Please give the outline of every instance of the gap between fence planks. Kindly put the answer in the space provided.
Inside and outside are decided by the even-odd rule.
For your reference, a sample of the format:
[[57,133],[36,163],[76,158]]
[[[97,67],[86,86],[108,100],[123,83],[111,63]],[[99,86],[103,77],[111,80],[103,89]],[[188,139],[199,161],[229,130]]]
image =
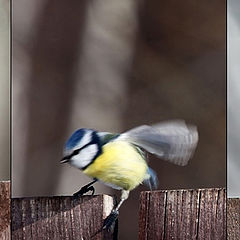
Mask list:
[[10,181],[0,181],[0,239],[3,240],[10,240]]
[[175,190],[147,192],[142,192],[140,196],[139,228],[139,240],[156,239],[183,239],[222,240],[226,240],[226,190],[219,188],[217,189],[182,190]]
[[114,233],[103,231],[101,229],[103,225],[103,221],[111,212],[113,205],[113,198],[106,195],[100,195],[98,196],[86,196],[76,199],[68,196],[54,197],[43,197],[21,198],[16,198],[12,199],[11,209],[12,211],[12,240],[28,239],[35,240],[39,239],[43,240],[47,239],[56,240],[74,239],[87,240],[93,239],[94,240],[98,240],[102,239],[106,240],[114,239],[117,229],[117,224]]

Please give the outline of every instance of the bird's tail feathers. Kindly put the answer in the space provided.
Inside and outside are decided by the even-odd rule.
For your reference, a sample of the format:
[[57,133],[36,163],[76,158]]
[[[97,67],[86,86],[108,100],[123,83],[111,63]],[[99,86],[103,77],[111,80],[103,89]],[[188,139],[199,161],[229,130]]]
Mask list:
[[144,184],[148,187],[149,187],[150,190],[154,190],[157,189],[158,185],[158,179],[156,174],[155,171],[148,167],[148,168],[145,180],[144,179]]

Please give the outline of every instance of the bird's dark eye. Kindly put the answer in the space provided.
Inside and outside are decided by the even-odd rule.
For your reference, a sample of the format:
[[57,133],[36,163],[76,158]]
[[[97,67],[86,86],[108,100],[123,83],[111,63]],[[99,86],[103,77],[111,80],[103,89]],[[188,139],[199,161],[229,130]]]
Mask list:
[[77,155],[80,151],[82,148],[80,148],[75,150],[74,150],[71,155],[72,156]]
[[78,149],[74,150],[70,156],[70,158],[74,156],[75,155],[76,155],[82,150],[88,146],[92,144],[93,143],[89,143],[85,145]]
[[[64,157],[64,159],[71,159],[73,156],[77,155],[83,149],[83,147],[75,150],[69,155]],[[85,147],[85,146],[84,146]]]

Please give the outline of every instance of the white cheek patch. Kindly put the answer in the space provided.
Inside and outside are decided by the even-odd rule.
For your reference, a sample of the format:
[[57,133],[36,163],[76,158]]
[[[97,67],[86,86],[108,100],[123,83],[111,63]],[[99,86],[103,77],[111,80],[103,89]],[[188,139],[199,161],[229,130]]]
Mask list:
[[78,154],[73,156],[71,159],[70,164],[76,167],[81,169],[85,167],[93,161],[93,159],[97,153],[98,152],[98,148],[97,144],[92,144],[81,150]]

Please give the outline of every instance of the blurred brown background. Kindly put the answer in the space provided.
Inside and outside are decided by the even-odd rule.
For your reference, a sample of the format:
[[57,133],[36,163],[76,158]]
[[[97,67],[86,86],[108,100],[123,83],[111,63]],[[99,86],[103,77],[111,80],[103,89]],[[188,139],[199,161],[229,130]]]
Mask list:
[[[104,131],[121,132],[141,124],[149,124],[169,119],[183,119],[198,126],[200,140],[195,156],[186,167],[175,166],[150,156],[150,166],[157,171],[159,179],[159,189],[199,188],[210,187],[222,187],[226,185],[225,107],[226,95],[226,38],[225,34],[226,14],[226,2],[222,0],[200,1],[154,0],[150,1],[124,0],[59,1],[53,0],[19,0],[13,2],[13,157],[12,164],[13,196],[70,195],[90,180],[79,171],[69,166],[60,164],[64,142],[76,128],[89,127]],[[122,207],[120,214],[119,239],[137,239],[138,223],[138,200],[139,192],[147,189],[142,186],[132,192],[129,199]],[[117,193],[109,188],[96,183],[97,193]]]

